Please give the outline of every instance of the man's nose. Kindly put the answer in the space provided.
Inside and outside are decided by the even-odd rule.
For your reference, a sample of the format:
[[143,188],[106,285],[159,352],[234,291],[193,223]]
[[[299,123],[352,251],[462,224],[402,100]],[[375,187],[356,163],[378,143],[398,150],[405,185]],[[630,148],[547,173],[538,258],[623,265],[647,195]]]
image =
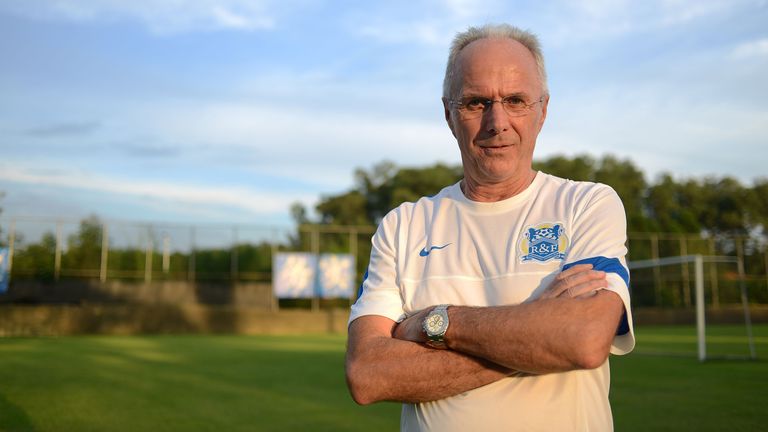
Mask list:
[[493,135],[496,135],[506,131],[510,126],[509,116],[502,105],[501,101],[492,101],[490,105],[483,114],[483,119],[485,123],[486,130]]

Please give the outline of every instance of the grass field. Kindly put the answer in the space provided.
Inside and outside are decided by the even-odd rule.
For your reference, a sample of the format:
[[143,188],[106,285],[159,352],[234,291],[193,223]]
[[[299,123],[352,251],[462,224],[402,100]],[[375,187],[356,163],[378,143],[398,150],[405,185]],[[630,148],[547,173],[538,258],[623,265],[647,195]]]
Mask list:
[[[383,431],[398,430],[399,404],[388,403],[358,408],[347,395],[343,373],[344,336],[181,336],[29,338],[0,339],[0,431],[262,431]],[[768,431],[768,326],[755,327],[758,354],[766,357],[758,361],[712,361],[701,364],[695,359],[696,343],[693,327],[650,327],[637,329],[638,351],[626,357],[612,357],[612,402],[617,431]],[[710,329],[713,350],[721,353],[746,354],[743,327],[719,327]],[[658,352],[687,353],[691,356],[658,356]]]

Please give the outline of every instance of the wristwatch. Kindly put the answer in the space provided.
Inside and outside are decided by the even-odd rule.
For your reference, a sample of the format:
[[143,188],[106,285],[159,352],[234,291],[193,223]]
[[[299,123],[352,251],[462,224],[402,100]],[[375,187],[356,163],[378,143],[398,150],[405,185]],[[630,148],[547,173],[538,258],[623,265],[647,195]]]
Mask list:
[[450,305],[445,304],[434,307],[427,315],[422,324],[424,331],[428,339],[426,343],[429,347],[440,349],[446,349],[447,347],[444,340],[444,337],[449,325],[449,319],[447,309]]

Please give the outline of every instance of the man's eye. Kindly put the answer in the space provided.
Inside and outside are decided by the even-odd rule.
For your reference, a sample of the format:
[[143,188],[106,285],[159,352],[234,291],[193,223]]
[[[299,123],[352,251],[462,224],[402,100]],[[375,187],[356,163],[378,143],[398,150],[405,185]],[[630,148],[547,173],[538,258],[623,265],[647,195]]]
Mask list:
[[473,110],[483,110],[486,105],[487,104],[486,99],[482,98],[469,98],[462,104],[467,108]]
[[508,96],[503,99],[502,102],[505,106],[510,107],[522,107],[526,106],[526,104],[524,100],[517,96]]

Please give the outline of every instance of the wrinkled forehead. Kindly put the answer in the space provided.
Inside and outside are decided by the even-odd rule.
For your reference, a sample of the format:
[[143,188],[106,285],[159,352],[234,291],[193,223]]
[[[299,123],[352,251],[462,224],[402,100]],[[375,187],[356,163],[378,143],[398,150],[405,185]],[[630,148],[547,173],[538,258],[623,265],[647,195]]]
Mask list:
[[452,82],[452,94],[456,94],[469,92],[482,94],[487,92],[514,93],[518,92],[529,93],[535,97],[542,92],[542,85],[535,59],[529,50],[519,42],[505,38],[494,38],[492,39],[481,39],[468,44],[458,55],[455,63]]

